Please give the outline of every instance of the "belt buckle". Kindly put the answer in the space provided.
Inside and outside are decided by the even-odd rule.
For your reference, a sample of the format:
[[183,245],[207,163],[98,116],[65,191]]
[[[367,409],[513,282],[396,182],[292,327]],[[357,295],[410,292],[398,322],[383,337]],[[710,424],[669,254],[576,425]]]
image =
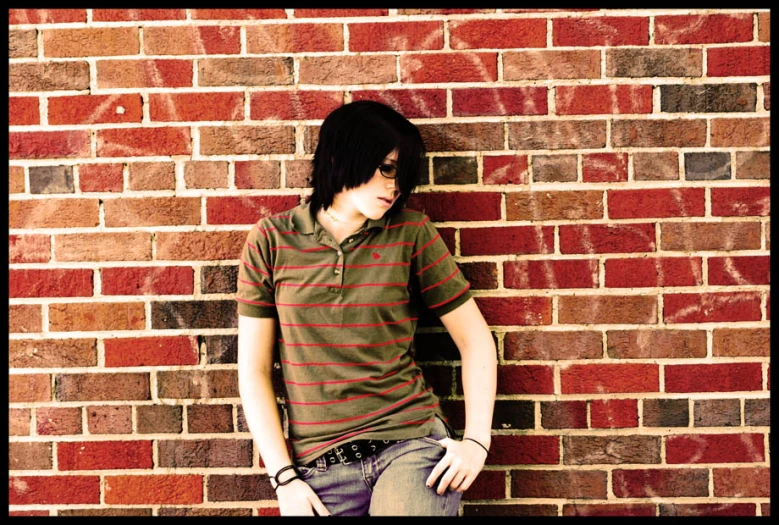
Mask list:
[[350,461],[342,454],[343,452],[343,448],[337,447],[335,447],[335,454],[339,460],[341,464],[347,465],[348,464],[352,463],[352,461]]

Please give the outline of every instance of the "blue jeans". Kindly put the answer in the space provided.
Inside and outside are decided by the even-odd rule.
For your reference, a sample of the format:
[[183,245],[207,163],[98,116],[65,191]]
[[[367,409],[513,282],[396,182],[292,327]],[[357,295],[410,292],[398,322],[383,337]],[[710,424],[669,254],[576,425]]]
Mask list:
[[437,417],[434,432],[429,436],[405,440],[387,447],[373,455],[348,464],[328,464],[324,457],[319,457],[313,467],[298,467],[303,480],[311,486],[329,512],[334,516],[457,516],[462,493],[447,489],[443,496],[436,493],[438,483],[429,488],[424,484],[432,470],[445,454],[445,448],[436,441],[449,436],[444,423]]

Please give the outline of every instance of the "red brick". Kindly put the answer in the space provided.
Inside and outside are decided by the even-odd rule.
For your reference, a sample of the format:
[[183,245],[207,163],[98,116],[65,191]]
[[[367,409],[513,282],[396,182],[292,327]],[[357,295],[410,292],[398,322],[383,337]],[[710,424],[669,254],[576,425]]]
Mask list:
[[747,187],[711,188],[711,212],[713,216],[766,216],[770,215],[770,187]]
[[82,434],[82,421],[81,408],[77,407],[39,407],[36,412],[36,431],[38,435],[73,435]]
[[765,76],[770,75],[770,46],[765,45],[761,46],[718,47],[707,49],[707,76],[712,77],[741,76]]
[[713,468],[714,491],[713,496],[718,497],[755,497],[766,498],[770,497],[770,468],[758,467],[753,468]]
[[507,332],[504,339],[504,355],[506,360],[554,360],[577,359],[595,359],[603,357],[602,333],[594,331],[556,331],[524,330]]
[[207,224],[254,224],[261,218],[287,210],[299,204],[299,198],[296,194],[287,196],[254,196],[232,197],[211,197],[206,199],[207,219]]
[[63,471],[68,470],[150,469],[152,468],[152,441],[132,440],[134,441],[98,441],[76,442],[59,442],[57,449],[58,468]]
[[186,127],[156,127],[154,128],[137,128],[103,129],[97,130],[97,155],[103,157],[148,156],[191,155],[190,130]]
[[51,241],[49,235],[42,235],[31,234],[27,235],[9,235],[9,263],[48,262],[51,258]]
[[501,500],[505,498],[506,482],[505,472],[501,471],[495,471],[483,470],[474,481],[469,488],[463,495],[463,500]]
[[560,115],[591,114],[646,114],[652,112],[652,85],[594,85],[592,86],[561,86],[556,88],[556,113]]
[[552,36],[554,46],[604,46],[645,45],[649,44],[649,19],[645,17],[589,17],[585,18],[571,17],[553,18]]
[[416,192],[411,194],[408,203],[408,208],[426,213],[432,221],[438,222],[443,221],[478,221],[499,220],[501,216],[500,208],[501,194],[496,192],[428,192],[420,193]]
[[486,465],[522,465],[559,464],[559,436],[523,435],[494,435],[491,439],[490,453],[486,461]]
[[754,284],[770,285],[770,256],[742,256],[740,257],[708,257],[708,263],[709,285],[742,285]]
[[571,260],[567,259],[559,260],[545,259],[538,260],[505,261],[503,265],[504,271],[504,286],[508,288],[531,289],[594,288],[598,288],[598,260]]
[[9,97],[9,126],[35,125],[40,123],[39,102],[38,97]]
[[41,305],[9,305],[9,333],[34,333],[42,331],[42,320]]
[[476,302],[484,316],[488,325],[530,325],[551,324],[551,297],[482,297],[476,297]]
[[34,159],[91,157],[90,132],[85,130],[71,130],[67,131],[46,131],[24,132],[9,132],[9,158],[14,159]]
[[594,393],[598,394],[609,393],[636,392],[659,392],[659,366],[655,364],[574,364],[566,367],[562,367],[560,371],[562,394],[583,393]]
[[294,9],[294,18],[318,18],[322,17],[329,18],[356,17],[362,17],[385,16],[389,15],[387,9],[367,9],[362,8],[358,9]]
[[453,116],[504,115],[544,115],[548,113],[547,100],[547,89],[543,87],[506,87],[502,88],[476,88],[456,89],[452,90]]
[[526,184],[529,182],[528,163],[528,159],[527,155],[492,155],[483,157],[483,170],[484,168],[483,181],[484,184]]
[[656,514],[656,508],[654,504],[576,504],[563,504],[563,516],[650,516],[654,517]]
[[400,61],[401,83],[435,83],[458,82],[485,82],[497,80],[497,54],[493,52],[475,53],[460,52],[456,53],[447,53],[400,55]]
[[724,504],[720,503],[693,503],[689,504],[675,503],[664,503],[660,505],[660,516],[672,516],[676,517],[689,516],[701,517],[710,516],[756,516],[756,504],[752,503],[728,503]]
[[755,433],[739,433],[737,434],[709,434],[671,435],[666,437],[666,460],[668,464],[695,463],[738,463],[765,462],[764,435]]
[[124,94],[117,94],[113,95],[84,95],[53,97],[48,99],[48,122],[52,125],[105,123],[140,123],[142,119],[142,101],[140,95]]
[[609,357],[619,359],[652,358],[701,358],[706,357],[707,351],[706,332],[701,330],[645,329],[640,330],[608,330],[607,335],[607,352]]
[[140,52],[139,37],[139,31],[137,27],[88,27],[86,28],[51,29],[43,29],[43,48],[45,57],[75,57],[136,55]]
[[182,9],[93,9],[92,18],[93,21],[105,21],[109,22],[126,21],[174,20],[186,20],[186,10]]
[[630,296],[614,295],[567,295],[559,297],[558,306],[558,323],[563,324],[655,324],[657,320],[657,298],[653,295],[634,295]]
[[52,400],[51,389],[51,376],[48,374],[13,374],[9,376],[8,399],[10,403],[21,402],[35,402],[39,401],[48,402]]
[[261,9],[193,9],[191,12],[192,19],[199,20],[247,20],[288,18],[285,9],[277,9],[263,8]]
[[192,295],[194,288],[194,269],[188,266],[170,266],[168,267],[114,267],[101,269],[102,295]]
[[658,16],[655,19],[655,44],[691,44],[747,42],[752,40],[752,13],[736,13],[734,14],[683,15]]
[[49,331],[81,331],[104,330],[108,331],[125,330],[143,330],[146,326],[144,303],[135,302],[131,303],[79,303],[67,304],[63,303],[49,304]]
[[395,109],[407,118],[446,117],[446,90],[440,89],[382,89],[380,90],[358,90],[352,91],[352,101],[365,100],[372,100],[384,103]]
[[79,166],[79,181],[81,192],[123,192],[123,165],[118,163],[114,164],[102,164],[84,164]]
[[105,367],[194,365],[198,364],[199,356],[199,351],[196,338],[192,336],[173,336],[169,337],[115,338],[105,339]]
[[612,288],[694,286],[699,286],[703,284],[702,273],[702,257],[646,257],[645,258],[629,259],[625,258],[607,259],[605,263],[605,286]]
[[243,103],[243,93],[233,92],[225,93],[149,93],[149,112],[151,121],[217,121],[244,120]]
[[319,90],[313,91],[295,90],[293,91],[264,91],[251,93],[250,110],[252,120],[296,120],[323,119],[332,111],[343,104],[343,91],[323,91]]
[[181,87],[193,87],[193,65],[191,59],[148,59],[144,60],[96,60],[97,87],[101,89],[110,88],[129,88],[162,87],[170,88]]
[[692,497],[708,497],[708,469],[681,469],[659,468],[657,469],[632,469],[628,470],[618,469],[613,470],[612,484],[615,496],[621,498]]
[[554,394],[554,374],[553,367],[549,366],[535,365],[511,365],[505,364],[498,367],[497,371],[498,377],[498,394]]
[[86,9],[9,9],[9,25],[22,24],[44,24],[67,23],[86,23],[87,19],[86,13]]
[[348,24],[349,38],[349,50],[353,52],[382,51],[438,50],[443,48],[443,21],[416,21],[415,22],[373,23],[358,23]]
[[93,271],[89,269],[25,269],[23,270],[9,270],[9,298],[23,297],[93,297]]
[[35,504],[50,505],[85,504],[100,504],[100,476],[19,476],[9,478],[9,505],[31,505]]
[[664,322],[669,323],[695,323],[718,322],[753,321],[761,320],[760,301],[760,294],[756,292],[728,292],[723,293],[714,293],[664,294]]
[[517,19],[489,20],[453,20],[449,22],[450,44],[452,49],[497,48],[501,49],[516,48],[546,48],[546,28],[547,20],[543,18],[519,18]]
[[638,402],[634,399],[596,399],[590,401],[590,412],[591,428],[634,428],[638,426]]
[[146,26],[143,33],[144,39],[144,53],[148,55],[168,55],[239,54],[241,49],[240,36],[240,28],[233,26],[187,26],[165,27],[152,27]]
[[203,482],[202,475],[161,475],[105,476],[105,503],[110,505],[151,504],[172,505],[195,504],[203,502]]
[[461,242],[460,249],[462,255],[486,255],[509,254],[538,253],[552,253],[554,249],[554,228],[550,226],[505,226],[490,228],[461,228],[460,233]]
[[551,498],[574,499],[607,499],[607,475],[606,471],[588,470],[537,470],[511,470],[511,498]]
[[705,188],[672,188],[669,189],[615,190],[609,190],[607,194],[609,215],[612,219],[626,218],[694,216],[703,216],[705,209]]
[[762,390],[762,363],[723,363],[721,364],[666,365],[664,370],[665,374],[665,392],[732,392]]
[[627,181],[628,161],[628,154],[597,153],[595,154],[586,154],[582,155],[582,178],[583,182],[622,182]]

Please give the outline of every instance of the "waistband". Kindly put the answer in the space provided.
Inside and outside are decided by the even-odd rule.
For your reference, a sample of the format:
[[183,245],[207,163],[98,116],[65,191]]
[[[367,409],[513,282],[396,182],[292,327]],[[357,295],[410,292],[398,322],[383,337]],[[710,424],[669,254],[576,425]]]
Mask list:
[[[332,448],[323,454],[328,464],[334,464],[339,463],[344,464],[348,464],[373,455],[379,451],[402,440],[369,440],[355,440]],[[317,458],[303,465],[308,468],[312,468],[316,466]]]

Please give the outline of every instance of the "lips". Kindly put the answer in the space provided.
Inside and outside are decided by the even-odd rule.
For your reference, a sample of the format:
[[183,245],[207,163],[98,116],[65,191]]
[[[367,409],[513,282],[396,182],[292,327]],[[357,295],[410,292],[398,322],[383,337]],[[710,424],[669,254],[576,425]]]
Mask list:
[[390,205],[395,201],[392,199],[380,197],[379,197],[379,200],[389,205]]

